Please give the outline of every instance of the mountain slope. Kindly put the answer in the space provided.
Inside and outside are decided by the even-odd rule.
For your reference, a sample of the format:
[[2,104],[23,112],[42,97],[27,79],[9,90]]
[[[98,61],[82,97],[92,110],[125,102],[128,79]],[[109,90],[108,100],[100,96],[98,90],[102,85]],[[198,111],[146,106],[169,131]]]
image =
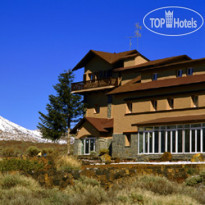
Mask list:
[[[29,130],[10,121],[0,116],[0,140],[7,140],[24,141],[28,141],[42,143],[52,143],[52,141],[50,140],[43,139],[41,133],[37,130]],[[67,143],[66,142],[65,140],[59,140],[58,143],[63,144]]]

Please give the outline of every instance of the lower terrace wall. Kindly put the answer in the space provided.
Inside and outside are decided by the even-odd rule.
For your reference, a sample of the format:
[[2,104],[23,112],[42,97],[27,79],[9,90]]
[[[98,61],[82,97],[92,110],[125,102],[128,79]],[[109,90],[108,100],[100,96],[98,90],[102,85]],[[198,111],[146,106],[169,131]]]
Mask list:
[[172,181],[176,181],[180,183],[184,182],[185,179],[191,175],[200,173],[201,172],[205,171],[205,164],[189,164],[165,165],[135,164],[111,164],[109,165],[89,165],[83,166],[81,173],[81,175],[84,175],[88,177],[92,177],[100,181],[101,181],[102,185],[108,188],[111,186],[114,181],[124,177],[138,176],[147,175],[163,176],[168,178],[168,179]]

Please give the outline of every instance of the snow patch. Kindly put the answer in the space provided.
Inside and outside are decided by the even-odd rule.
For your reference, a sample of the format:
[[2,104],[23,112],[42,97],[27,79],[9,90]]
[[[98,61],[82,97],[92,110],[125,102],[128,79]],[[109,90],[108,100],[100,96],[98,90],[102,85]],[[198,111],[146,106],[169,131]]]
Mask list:
[[[39,130],[30,130],[25,128],[10,121],[0,116],[0,140],[4,140],[9,141],[9,140],[22,141],[29,141],[39,143],[54,143],[50,140],[44,139],[43,140],[42,135]],[[65,144],[68,143],[64,140],[60,140],[56,143],[61,144]]]

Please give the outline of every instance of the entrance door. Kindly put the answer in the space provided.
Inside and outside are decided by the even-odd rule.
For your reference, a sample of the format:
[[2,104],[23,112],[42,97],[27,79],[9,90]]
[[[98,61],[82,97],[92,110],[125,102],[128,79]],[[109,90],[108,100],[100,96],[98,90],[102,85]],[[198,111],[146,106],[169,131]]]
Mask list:
[[83,154],[85,155],[89,155],[91,151],[95,151],[95,138],[87,138],[83,139]]

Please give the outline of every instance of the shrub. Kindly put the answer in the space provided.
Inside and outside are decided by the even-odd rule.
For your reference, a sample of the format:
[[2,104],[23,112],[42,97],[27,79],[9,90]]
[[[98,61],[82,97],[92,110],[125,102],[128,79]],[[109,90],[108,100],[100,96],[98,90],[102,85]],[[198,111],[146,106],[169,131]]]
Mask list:
[[111,163],[111,156],[109,154],[105,154],[100,157],[101,161],[107,164]]
[[185,185],[192,186],[193,186],[197,184],[202,182],[202,177],[198,175],[196,176],[192,176],[186,179],[185,183],[187,184]]
[[90,156],[94,157],[98,155],[97,154],[95,151],[91,151],[90,154]]
[[197,174],[198,171],[194,168],[188,168],[187,173],[187,174],[192,175]]
[[57,170],[60,171],[69,171],[73,169],[77,169],[77,170],[81,168],[81,162],[78,160],[73,156],[61,155],[63,156],[61,156],[57,159],[55,163],[56,165]]
[[42,160],[30,159],[32,160],[23,159],[19,159],[14,158],[10,159],[4,159],[0,161],[0,170],[1,172],[14,171],[23,171],[27,173],[29,173],[35,171],[39,171],[45,168],[45,164]]
[[171,194],[177,192],[177,187],[176,183],[174,183],[170,181],[166,178],[165,177],[151,176],[144,176],[140,178],[139,179],[139,184],[138,182],[139,187],[144,188],[151,191],[155,193],[166,195]]
[[[69,186],[65,189],[65,193],[69,196],[69,199],[68,204],[71,204],[76,205],[74,204],[83,205],[94,205],[102,203],[100,202],[105,202],[108,200],[106,191],[102,188],[99,184],[97,185],[90,183],[89,184],[85,183],[81,180],[76,180],[74,186]],[[89,179],[85,179],[88,180],[89,182]]]
[[197,162],[204,161],[204,158],[202,154],[200,153],[196,153],[198,154],[193,155],[191,159],[191,162]]
[[204,171],[200,173],[200,177],[202,178],[202,181],[205,185],[205,171]]
[[145,189],[161,195],[166,195],[175,193],[179,190],[178,189],[177,183],[172,182],[167,179],[168,178],[163,177],[148,175],[144,175],[146,176],[136,177],[132,177],[125,181],[123,179],[122,181],[118,186],[122,189],[129,186],[131,187]]
[[172,154],[169,152],[164,152],[160,159],[160,161],[172,161]]
[[97,180],[93,178],[90,178],[85,176],[81,176],[81,178],[77,180],[79,181],[83,183],[83,184],[95,186],[100,186],[100,182]]
[[14,148],[6,148],[2,150],[2,155],[5,157],[14,157],[18,155],[18,153],[15,149],[14,151]]
[[0,177],[1,181],[0,179],[0,184],[3,189],[9,189],[16,186],[20,186],[27,187],[31,189],[32,189],[39,186],[39,185],[34,179],[27,177],[17,174],[13,175],[7,175],[9,174],[2,176]]
[[31,146],[26,150],[28,151],[26,151],[28,156],[31,157],[37,156],[37,154],[42,150],[39,149],[35,146]]
[[53,154],[54,152],[54,150],[50,148],[45,148],[43,149],[42,150],[42,155],[44,156],[48,156]]

